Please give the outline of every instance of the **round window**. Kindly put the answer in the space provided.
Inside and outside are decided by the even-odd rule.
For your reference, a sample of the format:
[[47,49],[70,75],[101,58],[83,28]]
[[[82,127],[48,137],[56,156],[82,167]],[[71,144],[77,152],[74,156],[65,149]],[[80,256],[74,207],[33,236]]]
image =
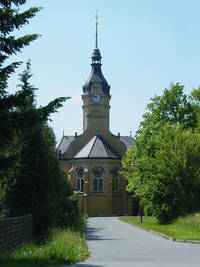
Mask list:
[[118,169],[117,168],[113,168],[112,173],[113,176],[116,177],[118,176]]
[[101,168],[96,168],[94,171],[94,176],[98,177],[102,176],[103,172],[103,169]]

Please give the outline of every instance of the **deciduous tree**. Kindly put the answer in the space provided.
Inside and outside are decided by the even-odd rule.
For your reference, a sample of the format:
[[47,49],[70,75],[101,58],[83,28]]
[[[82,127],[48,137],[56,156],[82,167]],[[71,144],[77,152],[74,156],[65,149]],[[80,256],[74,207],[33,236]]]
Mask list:
[[[156,216],[160,221],[167,221],[181,214],[193,211],[198,208],[200,184],[200,135],[198,129],[199,105],[198,90],[194,90],[192,94],[188,96],[183,93],[183,86],[176,84],[171,84],[170,89],[165,89],[163,95],[152,98],[152,102],[147,105],[147,111],[144,116],[144,121],[141,123],[135,139],[135,146],[133,150],[128,150],[126,155],[121,162],[125,171],[121,172],[128,181],[127,189],[130,191],[135,191],[136,195],[140,196],[147,210]],[[134,167],[131,162],[135,162]]]

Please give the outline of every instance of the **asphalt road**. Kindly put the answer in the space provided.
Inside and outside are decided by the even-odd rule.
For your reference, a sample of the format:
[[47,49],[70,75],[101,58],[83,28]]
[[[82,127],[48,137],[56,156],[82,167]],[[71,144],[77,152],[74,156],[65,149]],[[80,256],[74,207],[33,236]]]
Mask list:
[[91,255],[86,262],[73,265],[70,267],[147,267],[200,267],[200,244],[194,244],[174,242],[163,238],[133,226],[120,221],[117,217],[94,217],[88,219],[87,231],[86,235],[89,249],[91,251]]

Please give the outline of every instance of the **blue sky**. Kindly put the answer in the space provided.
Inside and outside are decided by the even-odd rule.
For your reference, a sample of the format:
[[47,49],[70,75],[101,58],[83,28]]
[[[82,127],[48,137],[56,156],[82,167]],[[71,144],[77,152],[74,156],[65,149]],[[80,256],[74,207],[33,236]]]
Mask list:
[[[155,0],[70,0],[30,0],[25,7],[34,6],[44,7],[41,12],[16,34],[37,33],[43,35],[11,60],[31,60],[33,76],[32,83],[39,89],[37,95],[38,105],[45,105],[56,97],[65,96],[72,96],[56,114],[52,115],[52,120],[50,124],[53,128],[57,138],[61,137],[64,129],[65,135],[74,135],[75,132],[82,133],[82,86],[88,77],[90,72],[91,55],[95,42],[95,14],[97,8],[99,15],[99,46],[102,56],[102,70],[104,75],[111,87],[111,96],[110,129],[114,134],[129,135],[131,130],[134,134],[137,130],[146,106],[154,95],[161,95],[164,88],[168,87],[171,81],[185,85],[185,92],[189,93],[193,88],[197,88],[200,84],[200,4],[200,0],[169,0],[165,1]],[[18,82],[15,76],[10,81],[10,87],[14,88]],[[19,71],[23,70],[22,66]]]

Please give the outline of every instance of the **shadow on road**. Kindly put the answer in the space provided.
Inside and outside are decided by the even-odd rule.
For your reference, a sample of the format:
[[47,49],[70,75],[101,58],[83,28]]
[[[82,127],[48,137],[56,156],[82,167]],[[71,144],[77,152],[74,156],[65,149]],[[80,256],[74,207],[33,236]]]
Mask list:
[[86,236],[86,240],[90,241],[95,240],[118,240],[120,239],[107,238],[101,237],[103,236],[98,235],[98,231],[103,229],[104,228],[91,227],[87,227]]

